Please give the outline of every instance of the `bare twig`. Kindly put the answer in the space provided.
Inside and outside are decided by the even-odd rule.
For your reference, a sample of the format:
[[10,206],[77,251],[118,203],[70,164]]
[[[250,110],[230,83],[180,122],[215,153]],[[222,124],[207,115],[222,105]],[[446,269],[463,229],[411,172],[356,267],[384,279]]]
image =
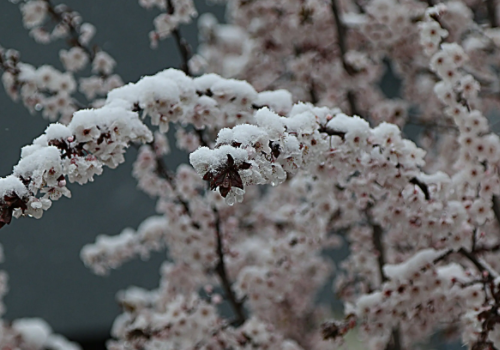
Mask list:
[[487,275],[486,278],[490,280],[493,279],[496,274],[495,272],[490,270],[490,267],[485,265],[472,253],[463,248],[460,248],[457,252],[466,258],[482,273]]
[[500,197],[496,195],[493,195],[492,200],[492,208],[495,218],[500,225]]
[[195,133],[196,133],[199,139],[201,147],[202,146],[210,147],[207,141],[205,139],[205,134],[207,134],[202,131],[204,130],[196,129],[195,128]]
[[84,50],[89,57],[90,61],[94,60],[95,52],[86,45],[83,44],[80,40],[80,36],[78,32],[76,27],[69,21],[65,20],[61,13],[57,11],[53,5],[50,0],[43,0],[47,5],[47,10],[49,14],[55,22],[63,23],[69,28],[71,38],[70,43],[71,46],[76,46]]
[[391,335],[391,339],[389,343],[387,344],[386,349],[387,350],[401,350],[402,348],[401,341],[401,337],[399,327],[397,327],[393,329]]
[[346,35],[347,31],[340,17],[340,10],[337,4],[336,0],[331,0],[331,7],[335,22],[337,37],[337,44],[341,54],[340,58],[343,66],[346,72],[350,75],[354,75],[356,72],[354,68],[346,61],[345,57],[347,53],[347,48],[345,38],[346,40]]
[[498,26],[497,20],[496,7],[495,0],[486,0],[487,12],[488,21],[489,21],[491,27],[494,28]]
[[433,264],[436,264],[441,261],[445,259],[455,251],[452,249],[451,249],[447,251],[442,255],[438,257],[433,260]]
[[381,226],[377,224],[372,223],[370,218],[369,220],[373,230],[372,237],[374,246],[377,251],[377,262],[380,275],[381,278],[381,282],[386,282],[388,279],[383,270],[383,266],[385,265],[385,258],[384,249],[383,245],[382,240],[383,231]]
[[218,262],[215,268],[215,270],[219,278],[226,297],[230,304],[235,314],[236,319],[233,323],[233,326],[237,327],[244,323],[246,319],[243,306],[243,301],[237,298],[235,293],[232,288],[231,283],[228,276],[224,260],[224,251],[222,235],[220,224],[220,218],[218,210],[214,206],[213,210],[215,217],[215,226],[217,245],[216,249],[218,258]]
[[477,248],[477,229],[476,227],[473,231],[471,239],[471,252],[474,254]]
[[[180,54],[182,62],[181,64],[181,68],[188,76],[192,76],[192,73],[189,68],[189,61],[192,55],[190,47],[186,40],[182,36],[180,32],[179,28],[175,28],[172,32],[174,38]],[[172,0],[166,0],[167,8],[167,13],[170,15],[174,15],[175,9],[173,5]]]
[[[232,324],[237,327],[245,322],[246,318],[243,306],[243,301],[238,299],[232,288],[227,272],[224,260],[224,251],[219,212],[216,208],[212,208],[215,218],[214,224],[216,236],[216,252],[218,259],[217,264],[214,269],[220,280],[225,296],[230,304],[235,314],[235,319]],[[168,181],[174,191],[176,192],[176,188],[175,178],[169,172],[161,157],[156,157],[156,173],[163,178]],[[191,218],[192,225],[197,228],[201,226],[196,222],[192,218],[188,203],[185,201],[177,194],[176,199],[183,207],[187,215]],[[150,142],[149,146],[154,150],[153,146]]]
[[318,95],[316,90],[316,86],[314,82],[315,81],[311,81],[309,88],[309,93],[311,98],[311,102],[314,106],[315,105],[319,102]]
[[[346,58],[347,50],[346,40],[347,34],[347,30],[342,21],[340,14],[340,10],[337,3],[337,0],[331,0],[331,8],[335,23],[337,38],[337,43],[340,53],[340,58],[344,69],[347,74],[353,77],[357,72],[355,68],[347,62]],[[348,89],[346,96],[347,100],[349,104],[351,114],[359,115],[355,93]]]
[[[185,211],[188,216],[191,216],[191,214],[188,203],[180,197],[180,196],[177,192],[177,187],[175,179],[168,169],[165,163],[162,158],[156,155],[154,147],[152,142],[147,144],[152,150],[155,155],[156,167],[155,172],[169,183],[173,190],[176,194],[176,200],[181,204]],[[199,228],[200,224],[191,219],[193,227]]]
[[[381,278],[381,283],[388,281],[388,279],[383,270],[383,266],[386,264],[385,257],[385,253],[382,240],[383,232],[382,227],[374,222],[369,212],[370,208],[368,208],[366,212],[367,218],[369,223],[373,230],[372,234],[373,244],[378,253],[377,258],[378,267]],[[400,331],[398,326],[395,326],[392,331],[390,340],[386,346],[385,350],[402,350]]]
[[476,245],[475,249],[473,251],[474,253],[479,254],[483,253],[496,252],[500,250],[500,243],[497,243],[497,244],[489,246],[483,245]]

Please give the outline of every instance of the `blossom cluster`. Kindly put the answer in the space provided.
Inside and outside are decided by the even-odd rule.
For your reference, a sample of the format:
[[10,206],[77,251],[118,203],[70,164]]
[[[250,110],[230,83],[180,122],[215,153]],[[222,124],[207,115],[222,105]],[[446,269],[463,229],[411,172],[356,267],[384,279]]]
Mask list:
[[22,149],[20,162],[14,167],[13,174],[0,179],[0,226],[10,223],[12,216],[28,215],[40,218],[45,210],[51,206],[51,201],[59,199],[62,195],[70,197],[70,191],[66,188],[67,181],[83,184],[93,180],[94,176],[102,173],[102,167],[105,165],[113,168],[124,161],[123,152],[130,142],[150,141],[153,135],[139,119],[137,113],[125,109],[117,103],[111,103],[100,109],[82,110],[75,113],[71,122],[67,126],[58,123],[52,124],[47,128],[44,134],[34,140],[32,145],[26,146]]
[[193,2],[193,0],[139,0],[139,4],[143,7],[149,9],[156,7],[163,12],[154,18],[154,30],[149,33],[150,43],[152,48],[157,48],[159,40],[163,40],[170,36],[172,32],[178,30],[179,24],[187,24],[191,22],[193,18],[197,16],[197,12]]
[[[3,85],[11,98],[15,100],[21,98],[22,102],[31,112],[42,111],[43,116],[51,121],[59,120],[66,125],[71,120],[72,114],[86,104],[74,96],[77,91],[85,95],[90,105],[100,106],[102,102],[94,101],[96,96],[103,96],[109,91],[124,84],[119,75],[113,73],[116,62],[109,54],[95,46],[91,46],[90,42],[97,31],[91,23],[83,23],[80,15],[63,4],[55,6],[48,1],[42,0],[26,0],[19,3],[23,18],[23,23],[37,42],[45,44],[58,39],[66,39],[70,48],[60,50],[59,57],[65,71],[61,71],[49,65],[35,67],[20,60],[20,54],[11,48],[7,50],[0,47],[0,65],[3,71],[2,78]],[[75,78],[76,73],[83,71],[90,62],[93,75],[86,77]]]

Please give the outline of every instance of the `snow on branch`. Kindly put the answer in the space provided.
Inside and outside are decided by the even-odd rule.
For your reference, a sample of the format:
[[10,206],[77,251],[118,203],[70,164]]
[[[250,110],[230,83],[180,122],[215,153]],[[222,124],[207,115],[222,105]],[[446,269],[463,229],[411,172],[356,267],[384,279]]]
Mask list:
[[258,104],[266,104],[283,113],[287,111],[291,105],[291,95],[283,90],[259,94],[249,84],[242,81],[230,80],[211,74],[194,79],[188,77],[181,71],[170,69],[152,76],[143,78],[137,83],[118,88],[109,93],[107,100],[102,108],[81,110],[74,113],[72,120],[67,126],[56,123],[49,126],[43,135],[34,140],[33,144],[22,148],[20,161],[14,168],[13,174],[0,179],[0,227],[10,223],[12,216],[30,215],[40,219],[42,212],[50,207],[51,201],[59,199],[63,195],[69,197],[71,192],[66,188],[67,181],[82,184],[92,181],[94,176],[102,173],[103,166],[114,168],[124,161],[123,154],[131,142],[152,142],[152,132],[140,121],[138,111],[142,111],[142,118],[149,114],[153,125],[159,126],[161,132],[167,132],[170,122],[178,122],[184,124],[192,124],[196,129],[215,128],[253,119],[254,110]]

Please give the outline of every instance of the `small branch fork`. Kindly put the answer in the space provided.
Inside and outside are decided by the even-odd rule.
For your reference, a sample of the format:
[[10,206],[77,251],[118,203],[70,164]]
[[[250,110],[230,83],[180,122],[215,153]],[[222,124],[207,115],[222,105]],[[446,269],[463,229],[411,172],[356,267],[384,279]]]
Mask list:
[[495,278],[498,274],[480,260],[475,254],[477,251],[470,252],[463,248],[459,248],[458,253],[468,260],[478,269],[481,274],[481,280],[479,280],[483,285],[486,300],[489,293],[493,300],[493,304],[485,302],[483,306],[485,309],[476,316],[481,323],[481,331],[478,336],[478,340],[471,346],[471,350],[496,349],[493,345],[488,336],[490,331],[492,331],[496,324],[500,324],[500,317],[497,312],[500,308],[500,292],[495,283]]
[[[232,288],[232,284],[229,278],[225,264],[224,257],[224,249],[220,221],[220,216],[217,209],[213,206],[212,210],[215,218],[214,224],[216,237],[216,252],[218,260],[214,270],[218,276],[226,298],[231,306],[235,315],[235,319],[231,324],[236,327],[241,325],[247,320],[244,312],[243,301],[238,298]],[[180,30],[177,28],[172,31],[172,33],[182,58],[182,62],[181,69],[189,76],[193,76],[189,69],[188,63],[191,56],[191,50],[186,40],[181,35]],[[156,169],[157,174],[167,180],[175,191],[176,188],[175,180],[168,170],[161,157],[156,157],[157,168]],[[200,145],[209,146],[205,139],[203,131],[196,129],[196,132],[200,140]],[[178,196],[177,199],[184,208],[187,215],[191,216],[188,203]],[[166,0],[168,14],[172,15],[175,11],[173,4],[171,0]],[[199,224],[193,221],[193,226],[200,228]],[[151,144],[150,147],[154,148]]]
[[[230,280],[228,276],[224,260],[224,251],[219,212],[215,207],[212,208],[215,218],[214,222],[216,237],[216,252],[218,259],[217,264],[214,269],[220,280],[225,296],[230,304],[235,314],[235,319],[232,323],[233,326],[237,327],[244,323],[246,319],[243,304],[243,300],[239,300],[232,288]],[[172,33],[177,45],[182,61],[181,68],[188,76],[192,76],[188,63],[191,57],[191,50],[189,45],[186,40],[182,37],[179,29],[175,28]],[[157,156],[157,173],[168,181],[175,190],[175,182],[173,178],[166,169],[166,167],[162,159]],[[204,134],[202,130],[194,129],[202,146],[208,146]],[[173,15],[175,11],[172,0],[166,0],[168,14]],[[179,203],[184,207],[187,214],[190,216],[189,205],[178,196]],[[193,224],[198,226],[200,225],[194,222]]]
[[[220,220],[220,216],[216,207],[212,208],[215,218],[214,222],[216,237],[216,252],[218,260],[214,270],[218,276],[225,295],[232,308],[235,315],[235,319],[231,324],[236,327],[239,326],[245,322],[246,318],[243,305],[243,301],[238,299],[232,288],[230,280],[228,276],[224,260],[224,251]],[[188,63],[191,56],[191,50],[189,45],[186,40],[182,37],[179,29],[175,28],[172,33],[177,45],[182,61],[181,68],[188,76],[192,76]],[[160,157],[156,157],[157,166],[156,171],[158,175],[166,179],[175,191],[175,180],[168,171],[163,161]],[[209,146],[205,139],[205,135],[202,130],[194,129],[202,146]],[[191,216],[188,203],[178,196],[177,199],[186,211],[187,215]],[[175,11],[172,0],[166,0],[168,14],[173,15]],[[200,228],[199,224],[193,221],[193,226]]]
[[84,50],[89,57],[90,61],[94,60],[95,55],[95,51],[91,49],[87,46],[82,43],[79,38],[79,34],[75,26],[71,22],[66,20],[61,14],[61,13],[57,11],[53,5],[50,0],[43,0],[47,5],[47,9],[49,14],[55,22],[64,23],[66,24],[70,32],[71,39],[70,41],[70,45],[79,47]]
[[[236,317],[231,324],[236,327],[237,327],[244,323],[246,319],[245,312],[244,314],[243,300],[238,299],[232,287],[227,271],[224,260],[224,251],[223,240],[220,222],[220,216],[218,211],[216,208],[212,208],[214,215],[214,225],[216,237],[216,252],[218,259],[217,265],[215,266],[214,271],[218,276],[226,298],[230,304]],[[176,187],[175,179],[170,173],[161,157],[156,157],[156,173],[167,181],[168,181],[174,191],[176,192],[177,185]],[[191,219],[193,227],[200,228],[200,224],[193,220],[189,206],[190,205],[177,194],[176,199],[183,207],[186,213]],[[153,150],[154,153],[154,148],[152,144],[148,144]]]

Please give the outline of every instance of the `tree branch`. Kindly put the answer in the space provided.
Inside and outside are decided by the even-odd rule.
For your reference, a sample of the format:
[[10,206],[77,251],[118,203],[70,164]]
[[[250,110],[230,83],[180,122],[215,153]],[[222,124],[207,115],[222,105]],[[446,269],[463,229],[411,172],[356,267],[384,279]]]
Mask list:
[[497,243],[497,244],[489,246],[483,245],[476,245],[475,249],[472,251],[477,254],[484,253],[492,252],[496,252],[500,250],[500,243]]
[[468,251],[463,248],[460,248],[457,252],[466,258],[471,262],[472,262],[477,269],[482,273],[488,275],[486,276],[489,280],[494,278],[496,274],[493,270],[492,272],[489,267],[485,265],[472,253]]
[[218,262],[215,268],[216,274],[217,272],[219,278],[226,297],[231,305],[236,317],[233,323],[233,326],[237,327],[244,323],[246,319],[243,306],[243,301],[238,299],[236,295],[231,286],[231,283],[228,276],[224,260],[224,251],[221,228],[220,225],[220,218],[218,210],[214,207],[212,209],[214,213],[215,217],[215,226],[217,245],[216,249],[218,258]]
[[70,45],[79,47],[85,51],[89,57],[90,61],[94,60],[95,52],[85,45],[80,41],[79,34],[75,26],[69,21],[65,20],[61,13],[57,12],[50,0],[43,0],[47,5],[47,9],[49,14],[55,22],[63,23],[67,25],[68,29],[69,29],[71,38]]
[[[182,62],[181,65],[181,70],[189,76],[192,76],[192,73],[189,68],[189,61],[192,55],[190,47],[186,40],[182,36],[179,29],[175,28],[172,32],[174,38],[180,54]],[[173,5],[172,0],[166,0],[167,8],[167,13],[170,15],[174,15],[175,9]]]
[[[216,244],[216,253],[218,257],[218,261],[215,270],[220,280],[225,296],[229,302],[236,316],[236,318],[232,324],[236,327],[244,323],[246,319],[243,306],[243,301],[238,299],[231,286],[224,260],[224,251],[221,228],[220,225],[220,217],[217,208],[212,208],[215,218]],[[156,173],[169,182],[175,192],[176,189],[176,185],[174,177],[169,172],[162,158],[158,157],[155,157],[156,163]],[[193,226],[198,228],[201,226],[192,219],[188,203],[185,201],[177,194],[176,199],[183,207],[190,218]],[[154,150],[153,144],[149,142],[148,146]]]
[[496,7],[495,0],[486,0],[487,14],[488,20],[492,29],[498,26],[497,20]]
[[337,44],[340,51],[340,58],[343,66],[345,70],[349,75],[353,75],[356,73],[354,69],[345,59],[347,53],[346,40],[345,42],[347,30],[344,26],[340,17],[340,10],[338,7],[336,0],[331,0],[331,7],[335,23],[337,38]]
[[373,244],[378,253],[377,258],[377,263],[380,275],[381,281],[382,283],[387,281],[388,279],[383,270],[383,266],[385,265],[385,260],[384,249],[383,245],[382,240],[383,231],[381,226],[377,224],[372,223],[370,217],[369,219],[370,225],[372,226],[373,232],[372,234]]
[[[385,257],[385,253],[382,240],[383,230],[381,226],[373,222],[373,220],[369,212],[369,207],[366,212],[368,221],[373,230],[372,237],[374,246],[378,253],[377,258],[377,263],[382,283],[388,281],[388,279],[383,270],[383,266],[386,264]],[[386,346],[385,350],[402,350],[400,330],[398,326],[395,326],[392,331],[390,340]]]
[[[156,155],[155,150],[153,145],[154,141],[147,144],[155,154],[156,167],[155,171],[157,174],[168,182],[174,191],[177,192],[177,186],[175,182],[175,179],[169,171],[165,163],[162,158]],[[180,197],[179,193],[176,193],[176,200],[181,204],[185,211],[187,215],[191,217],[190,209],[188,203]],[[200,224],[191,219],[192,225],[196,228],[200,228]]]
[[496,195],[493,195],[492,198],[492,208],[495,218],[500,226],[500,197]]
[[[348,75],[353,76],[357,73],[356,69],[349,64],[346,59],[347,49],[346,39],[347,35],[347,30],[342,21],[340,17],[340,10],[336,1],[338,0],[331,0],[331,7],[336,29],[337,39],[337,43],[340,53],[340,57],[343,67],[345,71]],[[355,115],[359,115],[359,112],[357,108],[357,103],[355,94],[352,90],[348,90],[346,96],[350,109],[350,114]]]

